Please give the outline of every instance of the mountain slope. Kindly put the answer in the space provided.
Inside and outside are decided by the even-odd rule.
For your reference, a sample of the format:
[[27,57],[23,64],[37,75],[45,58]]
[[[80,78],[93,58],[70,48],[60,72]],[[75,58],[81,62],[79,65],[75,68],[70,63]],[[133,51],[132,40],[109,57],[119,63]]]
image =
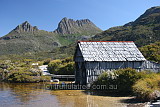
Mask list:
[[160,7],[153,7],[149,9],[136,20],[133,22],[128,23],[123,26],[114,27],[107,30],[103,32],[98,34],[94,37],[93,36],[93,40],[108,40],[125,41],[135,41],[135,43],[139,46],[141,46],[149,44],[157,41],[160,40]]
[[158,7],[153,7],[147,10],[146,11],[145,13],[141,15],[138,19],[136,19],[132,25],[151,25],[155,24],[160,23],[160,6],[156,6]]

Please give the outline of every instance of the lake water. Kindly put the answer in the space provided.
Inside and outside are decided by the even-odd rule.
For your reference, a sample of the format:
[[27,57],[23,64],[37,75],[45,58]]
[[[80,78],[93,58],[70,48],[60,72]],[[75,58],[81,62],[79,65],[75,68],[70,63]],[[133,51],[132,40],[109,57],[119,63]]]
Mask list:
[[130,99],[133,97],[117,97],[103,96],[103,93],[100,94],[102,95],[97,95],[92,92],[87,92],[83,90],[56,90],[58,91],[52,90],[48,90],[45,88],[45,84],[41,83],[23,83],[25,84],[14,83],[10,84],[6,83],[0,83],[0,107],[124,107],[128,104],[122,102],[128,99]]

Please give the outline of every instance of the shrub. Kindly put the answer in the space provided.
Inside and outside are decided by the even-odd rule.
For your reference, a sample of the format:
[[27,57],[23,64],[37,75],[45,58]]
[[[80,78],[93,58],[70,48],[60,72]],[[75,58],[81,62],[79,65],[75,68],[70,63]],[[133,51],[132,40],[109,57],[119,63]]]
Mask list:
[[14,73],[13,71],[7,79],[8,81],[13,82],[28,82],[33,81],[31,76],[32,74],[33,73],[29,72],[24,71],[26,72],[22,71],[15,71]]
[[72,74],[73,76],[74,72],[74,63],[72,59],[71,58],[70,56],[69,58],[68,58],[61,60],[54,60],[49,63],[48,68],[49,72],[53,74],[67,75],[71,75]]
[[96,81],[94,81],[95,86],[96,85],[100,85],[98,84],[103,85],[108,84],[109,76],[108,78],[108,74],[109,73],[105,72],[101,74]]
[[50,58],[45,60],[44,59],[43,65],[48,65],[50,63],[51,59]]
[[160,63],[160,41],[159,41],[157,42],[156,42],[152,44],[141,47],[140,50],[147,59],[152,61]]
[[159,94],[160,97],[160,93],[160,92],[159,92],[158,91],[160,91],[160,75],[159,74],[155,74],[153,75],[146,77],[148,78],[141,79],[138,81],[136,83],[133,87],[133,91],[137,97],[139,99],[143,101],[149,101],[155,99],[156,99],[157,95],[156,96],[157,92],[158,92]]
[[42,76],[41,75],[40,82],[49,82],[51,80],[51,76]]
[[107,71],[101,74],[96,81],[95,80],[93,84],[100,85],[117,85],[117,87],[118,89],[116,90],[112,90],[112,91],[116,92],[114,91],[118,92],[128,94],[126,93],[131,93],[132,91],[132,86],[140,79],[150,77],[154,77],[154,73],[149,72],[151,71],[147,71],[137,72],[135,69],[127,68],[126,69],[122,69],[116,70],[112,72],[109,72]]
[[13,72],[8,76],[7,81],[12,82],[22,83],[37,82],[46,81],[50,81],[50,77],[48,76],[40,76],[34,75],[36,74],[28,71],[16,71],[14,72]]
[[105,72],[99,76],[97,80],[93,83],[95,84],[98,85],[117,85],[118,90],[109,90],[111,91],[106,90],[106,92],[118,92],[122,94],[135,94],[137,98],[143,101],[148,101],[158,98],[156,97],[160,97],[160,75],[159,73],[155,73],[150,71],[145,71],[137,72],[136,70],[129,68],[125,68],[127,69],[121,69],[111,72],[113,73]]
[[94,80],[94,84],[97,85],[108,85],[114,83],[114,79],[116,79],[113,77],[116,77],[114,73],[112,72],[105,72],[101,74],[95,82]]
[[72,57],[68,57],[64,59],[63,58],[62,63],[66,63],[73,62],[73,58]]
[[54,60],[50,62],[48,66],[48,68],[49,72],[53,74],[57,74],[57,73],[59,70],[61,64],[62,64],[61,60]]
[[132,88],[133,84],[135,84],[136,81],[142,78],[143,78],[144,75],[137,72],[135,69],[128,68],[126,69],[120,69],[116,71],[115,72],[117,76],[116,83],[118,86],[118,90],[119,92],[128,93],[132,92]]
[[58,72],[56,73],[58,74],[65,75],[63,74],[68,75],[73,75],[74,73],[74,62],[69,62],[64,65],[60,65],[62,66],[60,67]]

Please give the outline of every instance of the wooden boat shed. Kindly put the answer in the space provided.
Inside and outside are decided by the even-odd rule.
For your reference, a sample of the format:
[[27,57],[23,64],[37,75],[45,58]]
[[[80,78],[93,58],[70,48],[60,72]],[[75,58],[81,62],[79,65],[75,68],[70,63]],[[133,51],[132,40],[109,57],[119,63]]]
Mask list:
[[75,82],[78,84],[89,84],[96,80],[99,75],[104,72],[108,71],[112,71],[117,69],[126,68],[131,68],[136,69],[139,71],[146,69],[158,71],[156,70],[160,70],[160,66],[159,65],[152,62],[146,60],[142,54],[136,46],[133,41],[80,41],[76,43],[78,44],[77,45],[74,57],[75,64],[76,68],[75,75]]

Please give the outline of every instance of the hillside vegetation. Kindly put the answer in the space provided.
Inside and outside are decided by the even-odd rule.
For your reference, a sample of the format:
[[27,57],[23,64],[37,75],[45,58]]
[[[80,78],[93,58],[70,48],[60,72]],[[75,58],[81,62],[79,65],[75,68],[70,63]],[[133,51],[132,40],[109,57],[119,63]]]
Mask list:
[[159,63],[160,63],[160,41],[158,42],[152,43],[152,44],[141,47],[140,50],[142,52],[146,59],[151,60],[149,61],[153,61]]

